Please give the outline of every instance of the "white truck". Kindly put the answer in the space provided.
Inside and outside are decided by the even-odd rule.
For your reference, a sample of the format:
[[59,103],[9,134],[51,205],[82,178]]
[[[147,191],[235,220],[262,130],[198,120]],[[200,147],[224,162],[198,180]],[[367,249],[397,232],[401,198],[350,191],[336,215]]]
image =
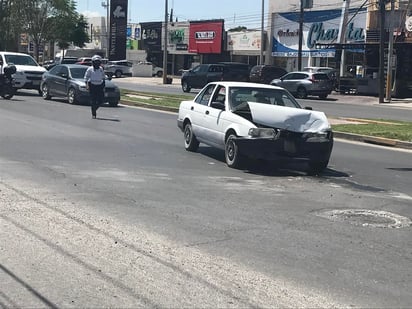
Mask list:
[[0,56],[4,62],[3,67],[13,64],[16,66],[16,72],[13,76],[14,80],[14,86],[16,90],[21,89],[35,89],[41,94],[40,88],[40,84],[43,73],[46,72],[46,69],[38,64],[33,57],[27,54],[3,51],[1,51]]

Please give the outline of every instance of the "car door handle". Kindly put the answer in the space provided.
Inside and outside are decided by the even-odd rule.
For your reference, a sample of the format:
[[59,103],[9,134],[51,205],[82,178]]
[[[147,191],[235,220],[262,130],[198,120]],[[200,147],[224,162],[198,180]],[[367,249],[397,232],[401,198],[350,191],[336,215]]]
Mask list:
[[194,110],[194,106],[190,106],[192,107],[189,109]]
[[208,110],[204,113],[207,115],[209,115],[209,111]]

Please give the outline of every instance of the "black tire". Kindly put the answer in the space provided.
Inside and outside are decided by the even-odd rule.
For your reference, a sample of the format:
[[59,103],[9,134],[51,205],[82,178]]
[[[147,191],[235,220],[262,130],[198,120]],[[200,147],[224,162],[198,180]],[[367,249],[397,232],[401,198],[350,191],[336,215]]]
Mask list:
[[183,92],[188,92],[186,93],[190,92],[191,88],[189,84],[188,85],[187,81],[182,81],[182,88]]
[[328,94],[323,94],[318,96],[320,97],[318,98],[322,99],[326,99],[328,96]]
[[328,160],[324,161],[320,161],[312,160],[308,163],[309,166],[309,170],[308,174],[311,175],[318,175],[326,169],[328,165]]
[[44,100],[50,100],[51,98],[51,97],[48,85],[45,82],[42,86],[42,96]]
[[297,98],[301,99],[305,99],[307,96],[307,92],[305,88],[301,86],[299,87],[298,87],[296,95]]
[[196,152],[199,146],[199,142],[193,132],[191,123],[187,123],[184,128],[184,134],[185,148],[187,151]]
[[231,133],[227,138],[226,140],[225,149],[225,158],[227,166],[231,168],[239,168],[241,165],[242,161],[242,157],[236,144],[234,140],[236,138],[235,134]]
[[4,85],[3,88],[4,86],[4,91],[2,95],[1,95],[3,99],[9,100],[13,97],[15,93],[15,89],[10,85]]
[[163,71],[158,71],[156,75],[158,76],[156,77],[163,77]]
[[114,75],[115,75],[116,78],[121,78],[123,74],[122,75],[122,71],[118,70],[116,70]]
[[76,91],[72,86],[71,88],[69,88],[67,95],[67,99],[70,105],[71,104],[77,104]]
[[119,103],[119,101],[115,101],[113,102],[109,102],[109,106],[112,107],[117,107]]

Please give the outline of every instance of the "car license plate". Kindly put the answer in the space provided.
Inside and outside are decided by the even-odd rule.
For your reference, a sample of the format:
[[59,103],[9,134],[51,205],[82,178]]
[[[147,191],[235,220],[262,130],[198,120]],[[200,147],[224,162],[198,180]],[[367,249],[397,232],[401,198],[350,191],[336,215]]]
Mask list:
[[295,153],[296,151],[296,146],[294,142],[292,141],[286,140],[284,143],[284,151],[291,153]]

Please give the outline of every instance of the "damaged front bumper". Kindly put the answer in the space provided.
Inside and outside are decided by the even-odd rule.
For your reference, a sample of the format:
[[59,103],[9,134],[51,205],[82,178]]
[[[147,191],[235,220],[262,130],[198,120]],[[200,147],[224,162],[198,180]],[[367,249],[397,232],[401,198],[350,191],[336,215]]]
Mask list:
[[304,159],[320,161],[328,161],[332,152],[333,144],[333,134],[331,130],[321,134],[313,133],[299,133],[281,130],[274,137],[239,137],[234,140],[241,154],[251,158],[257,159],[272,160],[279,158],[289,158]]

